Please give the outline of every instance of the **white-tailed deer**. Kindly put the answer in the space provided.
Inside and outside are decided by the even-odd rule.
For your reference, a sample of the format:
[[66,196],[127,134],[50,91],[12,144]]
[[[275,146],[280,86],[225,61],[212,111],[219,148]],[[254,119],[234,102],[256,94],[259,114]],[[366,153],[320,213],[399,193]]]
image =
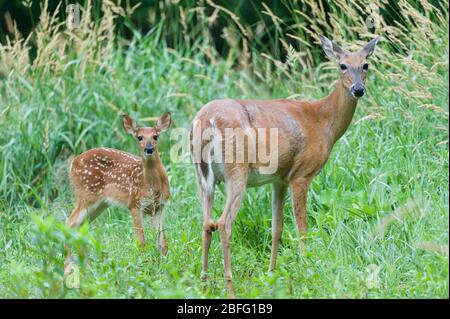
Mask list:
[[[365,94],[365,80],[369,65],[367,58],[372,54],[379,39],[375,38],[369,42],[359,52],[348,52],[325,37],[321,36],[322,47],[328,57],[338,62],[340,77],[333,92],[329,96],[317,101],[297,101],[284,99],[270,100],[250,100],[228,99],[211,101],[200,110],[193,121],[190,134],[191,150],[196,166],[196,174],[203,213],[203,235],[202,280],[207,279],[208,255],[213,230],[219,230],[223,253],[225,277],[229,296],[234,297],[230,251],[230,244],[232,225],[243,199],[246,187],[258,186],[272,182],[272,245],[269,272],[274,269],[283,227],[283,211],[287,189],[290,185],[293,211],[301,244],[306,241],[307,220],[306,215],[307,190],[313,178],[325,164],[335,143],[346,131],[353,117],[358,99]],[[225,157],[227,143],[232,143],[234,155],[240,152],[251,153],[245,150],[254,143],[261,144],[255,137],[262,131],[276,127],[278,136],[275,152],[278,169],[269,174],[263,174],[263,169],[267,165],[259,160],[250,162],[247,157],[243,162],[227,161]],[[214,199],[215,184],[225,181],[226,201],[223,213],[216,223],[211,216]],[[226,133],[231,129],[241,129],[255,132],[254,138],[248,138],[243,150],[238,150],[237,137]],[[203,134],[207,130],[213,130],[213,133]],[[255,148],[260,149],[260,145]]]
[[[98,148],[89,150],[73,159],[70,170],[70,179],[75,191],[77,202],[76,207],[68,218],[67,223],[69,227],[78,227],[87,218],[93,220],[106,208],[111,204],[118,204],[129,209],[133,219],[136,235],[141,246],[145,246],[145,241],[143,225],[143,214],[151,215],[153,228],[159,232],[157,240],[159,248],[163,255],[167,253],[167,244],[163,226],[163,206],[170,196],[169,182],[163,165],[158,153],[157,139],[161,132],[167,130],[171,122],[170,113],[166,113],[159,118],[156,126],[138,128],[135,121],[127,115],[123,115],[123,125],[126,132],[134,136],[140,147],[143,157],[138,157],[132,154],[115,149],[105,148]],[[70,271],[71,256],[69,252],[65,267],[66,276]]]

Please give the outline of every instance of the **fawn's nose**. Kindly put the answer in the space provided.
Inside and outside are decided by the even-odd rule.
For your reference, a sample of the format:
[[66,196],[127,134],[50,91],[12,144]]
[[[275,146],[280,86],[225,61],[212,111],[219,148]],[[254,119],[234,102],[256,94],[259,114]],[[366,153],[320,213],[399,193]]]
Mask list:
[[144,150],[144,154],[149,155],[153,154],[154,150],[154,146],[150,143],[147,143],[145,148]]
[[363,96],[365,93],[365,88],[363,84],[361,83],[356,83],[352,85],[350,90],[353,96],[358,98]]

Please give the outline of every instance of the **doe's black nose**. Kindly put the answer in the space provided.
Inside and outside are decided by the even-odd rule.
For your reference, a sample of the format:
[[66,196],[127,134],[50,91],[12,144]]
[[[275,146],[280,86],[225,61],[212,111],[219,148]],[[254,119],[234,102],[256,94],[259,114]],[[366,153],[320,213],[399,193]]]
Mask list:
[[362,97],[365,93],[365,87],[361,83],[357,83],[353,85],[351,89],[352,94],[356,97]]

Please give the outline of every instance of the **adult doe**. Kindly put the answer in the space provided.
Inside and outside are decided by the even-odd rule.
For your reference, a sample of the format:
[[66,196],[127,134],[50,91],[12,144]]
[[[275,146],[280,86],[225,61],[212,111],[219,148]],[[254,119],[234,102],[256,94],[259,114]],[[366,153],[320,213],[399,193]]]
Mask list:
[[[165,255],[168,249],[163,226],[163,217],[162,210],[165,202],[169,199],[170,193],[169,184],[165,169],[159,156],[157,139],[161,133],[169,128],[171,121],[170,113],[166,113],[159,118],[156,127],[144,127],[138,128],[135,121],[127,115],[123,115],[123,125],[126,132],[134,136],[141,150],[142,158],[120,150],[108,148],[98,148],[89,150],[73,159],[70,170],[70,179],[75,191],[77,202],[76,207],[68,218],[67,223],[69,227],[78,227],[87,218],[93,220],[106,208],[111,204],[118,204],[129,209],[133,219],[135,232],[141,246],[145,246],[145,241],[143,225],[143,213],[152,216],[152,226],[159,232],[157,240],[160,251]],[[70,271],[71,254],[66,260],[66,273]]]
[[[321,36],[322,47],[328,57],[338,62],[340,77],[333,92],[323,99],[316,101],[297,101],[285,99],[269,100],[250,100],[228,99],[210,101],[200,110],[193,121],[190,134],[191,152],[196,163],[196,174],[203,213],[203,233],[202,280],[207,279],[208,255],[213,230],[219,230],[223,254],[225,276],[229,296],[234,297],[233,287],[230,248],[230,242],[232,226],[244,196],[246,187],[258,186],[268,183],[272,183],[272,245],[269,272],[275,268],[278,249],[283,227],[283,211],[287,187],[291,188],[292,207],[301,244],[305,242],[307,226],[306,210],[307,190],[313,178],[325,164],[335,143],[346,131],[353,117],[358,99],[365,94],[365,80],[369,65],[367,59],[373,52],[380,37],[373,38],[359,52],[348,52],[325,37]],[[207,129],[214,129],[221,136],[226,136],[226,130],[232,128],[251,130],[277,128],[278,136],[277,154],[278,166],[274,173],[266,175],[262,173],[263,163],[257,161],[231,162],[224,160],[226,139],[206,138],[201,134],[195,134],[197,127],[203,132]],[[213,205],[215,185],[220,181],[225,181],[226,201],[223,213],[217,222],[213,221],[211,215]],[[248,139],[248,143],[258,143],[257,139]],[[212,153],[217,161],[212,161]],[[231,138],[235,143],[238,138]]]

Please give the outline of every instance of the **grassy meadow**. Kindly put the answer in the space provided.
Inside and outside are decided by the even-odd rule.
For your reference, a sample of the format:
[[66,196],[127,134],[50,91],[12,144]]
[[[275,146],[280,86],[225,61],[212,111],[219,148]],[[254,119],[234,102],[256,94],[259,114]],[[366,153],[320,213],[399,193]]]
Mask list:
[[[219,6],[215,12],[229,17],[231,26],[228,34],[231,48],[226,56],[219,55],[208,41],[207,27],[213,18],[198,11],[185,11],[178,27],[183,37],[177,45],[167,43],[164,36],[165,24],[161,22],[145,35],[135,31],[131,39],[118,39],[113,30],[116,17],[129,15],[109,1],[103,1],[104,17],[95,23],[89,20],[89,5],[84,9],[79,29],[68,30],[58,17],[43,13],[31,37],[25,38],[13,29],[9,40],[0,49],[0,298],[226,298],[219,236],[214,232],[210,255],[209,279],[204,285],[200,280],[202,214],[198,197],[193,165],[175,162],[169,155],[170,147],[179,141],[170,138],[170,129],[160,140],[160,152],[169,176],[172,196],[164,211],[169,253],[166,257],[159,255],[150,226],[146,230],[147,244],[142,250],[138,247],[130,214],[122,208],[110,208],[94,221],[76,230],[68,230],[64,223],[75,203],[67,175],[70,158],[90,148],[105,146],[137,153],[135,140],[123,130],[120,116],[123,111],[138,119],[141,125],[153,124],[153,118],[169,110],[173,114],[172,128],[188,127],[197,110],[210,100],[225,97],[267,99],[273,98],[320,99],[331,91],[338,77],[338,69],[335,61],[326,61],[317,37],[323,33],[348,49],[357,49],[375,34],[383,36],[371,61],[367,84],[367,94],[360,100],[351,126],[335,146],[327,164],[313,182],[308,197],[308,248],[300,253],[289,200],[285,208],[285,225],[276,272],[268,274],[271,239],[271,186],[249,189],[234,225],[231,248],[235,294],[242,298],[449,298],[449,169],[448,121],[449,103],[448,1],[442,1],[443,11],[425,1],[415,2],[400,1],[402,24],[389,26],[380,18],[371,30],[350,1],[343,9],[338,3],[330,7],[331,26],[324,22],[321,7],[311,11],[309,16],[293,10],[291,19],[298,19],[299,27],[288,34],[277,34],[277,17],[268,9],[263,14],[272,18],[271,41],[279,43],[285,57],[258,51],[258,34]],[[62,281],[65,242],[78,252],[80,288],[67,288]],[[225,197],[223,185],[216,190],[214,217],[220,216]],[[301,37],[306,34],[315,36],[316,42],[304,43]],[[193,34],[187,32],[194,20],[199,29]],[[312,21],[306,28],[300,24],[308,19]],[[287,41],[299,41],[296,48]]]

